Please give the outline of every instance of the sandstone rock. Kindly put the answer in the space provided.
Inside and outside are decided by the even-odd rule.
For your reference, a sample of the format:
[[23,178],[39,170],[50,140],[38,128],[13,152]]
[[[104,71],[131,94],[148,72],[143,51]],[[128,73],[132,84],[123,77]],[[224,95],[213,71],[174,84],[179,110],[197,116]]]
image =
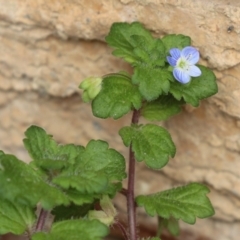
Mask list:
[[[103,41],[113,22],[122,21],[141,21],[157,38],[169,33],[180,33],[191,36],[194,45],[200,50],[203,64],[213,68],[218,79],[219,93],[210,99],[203,101],[200,107],[196,109],[187,106],[182,113],[163,124],[169,130],[177,147],[177,155],[162,171],[153,173],[142,164],[138,166],[137,194],[154,192],[193,181],[203,182],[211,187],[210,197],[216,210],[216,216],[207,220],[199,220],[195,226],[182,225],[183,229],[188,229],[214,240],[236,240],[240,234],[240,171],[239,153],[240,149],[240,85],[239,76],[240,52],[239,29],[240,5],[239,0],[199,0],[195,1],[185,0],[105,0],[72,0],[40,0],[36,1],[26,0],[0,0],[0,131],[0,149],[15,154],[24,161],[30,160],[23,148],[22,140],[27,127],[33,124],[43,127],[61,143],[73,143],[85,145],[91,139],[102,139],[111,142],[110,146],[116,148],[127,157],[127,150],[122,144],[117,132],[120,127],[129,124],[129,115],[118,121],[97,119],[91,116],[90,106],[82,103],[79,94],[78,86],[85,77],[98,76],[124,69],[131,72],[129,66],[122,61],[111,56],[111,50]],[[151,229],[157,222],[153,219],[147,219],[140,208],[139,217]],[[117,198],[116,203],[122,208],[121,202]]]

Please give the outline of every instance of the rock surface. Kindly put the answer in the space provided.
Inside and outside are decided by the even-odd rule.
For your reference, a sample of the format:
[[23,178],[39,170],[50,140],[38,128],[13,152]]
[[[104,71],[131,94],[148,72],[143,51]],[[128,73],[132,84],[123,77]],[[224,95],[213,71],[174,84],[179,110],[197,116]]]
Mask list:
[[[43,127],[61,143],[73,142],[84,145],[91,139],[100,139],[111,141],[111,146],[116,148],[127,156],[127,150],[123,146],[117,132],[120,127],[129,124],[129,115],[118,121],[97,119],[91,116],[90,106],[82,103],[79,96],[78,85],[87,76],[98,76],[124,69],[130,71],[129,66],[111,55],[111,51],[104,42],[104,38],[113,22],[126,21],[141,21],[157,38],[169,33],[180,33],[191,36],[194,46],[200,50],[203,64],[213,68],[218,79],[219,93],[208,100],[203,101],[200,107],[196,109],[186,107],[182,113],[164,123],[171,133],[178,150],[176,156],[162,171],[153,173],[142,164],[138,167],[139,180],[137,186],[137,193],[150,193],[193,181],[203,182],[212,188],[210,196],[217,214],[209,220],[199,220],[194,227],[183,225],[183,229],[190,229],[213,240],[236,240],[240,234],[240,163],[239,159],[240,149],[240,33],[239,21],[240,17],[240,2],[236,0],[176,0],[40,0],[0,0],[0,149],[13,154],[26,161],[30,161],[22,144],[24,132],[29,125],[36,124]],[[154,222],[151,218],[148,223],[150,229]]]

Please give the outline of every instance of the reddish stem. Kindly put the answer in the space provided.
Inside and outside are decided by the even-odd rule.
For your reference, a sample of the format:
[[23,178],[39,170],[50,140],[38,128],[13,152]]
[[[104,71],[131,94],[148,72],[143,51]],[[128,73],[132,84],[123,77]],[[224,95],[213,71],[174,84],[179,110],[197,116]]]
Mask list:
[[[135,170],[135,156],[132,150],[132,146],[130,146],[129,155],[129,161],[128,180],[127,200],[128,215],[128,219],[129,229],[130,240],[137,240],[136,221],[136,207],[134,197],[134,190]],[[140,115],[140,111],[134,110],[132,118],[132,124],[137,124],[139,120]]]
[[37,222],[35,231],[37,232],[42,231],[45,224],[46,219],[48,214],[48,211],[47,211],[42,208],[40,211],[38,218],[38,222]]
[[128,235],[124,226],[123,226],[121,222],[118,221],[116,222],[115,223],[121,231],[123,235],[125,240],[128,240]]

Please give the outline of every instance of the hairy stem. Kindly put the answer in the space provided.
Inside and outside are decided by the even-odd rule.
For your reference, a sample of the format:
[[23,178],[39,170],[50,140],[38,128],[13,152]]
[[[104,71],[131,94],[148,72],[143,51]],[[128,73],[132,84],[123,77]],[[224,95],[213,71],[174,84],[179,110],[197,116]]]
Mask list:
[[[136,207],[134,197],[134,190],[135,170],[135,158],[134,154],[132,150],[132,146],[130,146],[129,155],[129,162],[128,179],[128,183],[127,200],[128,216],[129,232],[130,240],[137,240],[136,221]],[[137,124],[139,120],[140,114],[140,112],[136,110],[133,111],[132,122],[130,123],[135,124]]]
[[42,208],[40,211],[38,218],[38,221],[37,222],[35,231],[37,232],[42,231],[45,224],[46,219],[48,215],[48,211],[47,211]]

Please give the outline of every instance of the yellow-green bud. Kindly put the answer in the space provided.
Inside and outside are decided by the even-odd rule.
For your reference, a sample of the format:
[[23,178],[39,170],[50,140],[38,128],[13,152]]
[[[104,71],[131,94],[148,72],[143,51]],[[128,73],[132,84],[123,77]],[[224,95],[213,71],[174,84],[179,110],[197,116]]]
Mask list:
[[101,84],[103,79],[98,77],[88,77],[90,78],[86,78],[80,85],[79,88],[84,90],[82,97],[83,101],[85,102],[89,102],[95,98],[97,96],[101,89]]

